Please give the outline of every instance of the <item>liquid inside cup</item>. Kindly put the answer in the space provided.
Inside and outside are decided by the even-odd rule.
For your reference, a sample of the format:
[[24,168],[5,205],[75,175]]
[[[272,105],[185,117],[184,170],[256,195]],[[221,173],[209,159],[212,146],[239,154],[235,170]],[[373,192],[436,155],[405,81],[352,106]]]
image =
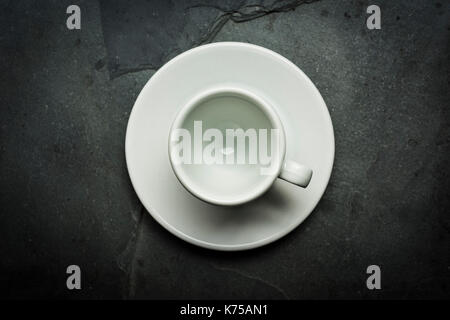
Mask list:
[[[271,165],[277,167],[279,158],[274,156],[268,164],[267,159],[273,155],[272,145],[274,144],[271,135],[275,127],[275,123],[262,107],[257,102],[247,96],[235,93],[221,93],[205,98],[193,107],[181,123],[180,127],[188,132],[191,140],[190,150],[186,155],[190,155],[191,163],[180,163],[179,168],[185,184],[202,198],[213,199],[220,202],[237,201],[248,198],[257,189],[272,182],[275,176],[268,174],[262,174],[262,168],[267,168]],[[261,150],[262,139],[266,142],[267,150]],[[237,133],[245,134],[239,138]],[[264,129],[266,136],[264,140]]]

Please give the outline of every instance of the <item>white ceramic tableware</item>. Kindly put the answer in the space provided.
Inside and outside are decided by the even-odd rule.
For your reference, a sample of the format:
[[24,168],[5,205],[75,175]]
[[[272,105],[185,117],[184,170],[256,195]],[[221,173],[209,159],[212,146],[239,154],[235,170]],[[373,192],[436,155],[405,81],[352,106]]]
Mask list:
[[[268,49],[246,43],[220,42],[198,47],[180,54],[155,72],[139,94],[131,112],[126,133],[125,150],[127,167],[132,184],[141,202],[155,220],[174,235],[192,244],[215,250],[244,250],[262,246],[279,239],[293,230],[303,222],[313,210],[321,198],[327,186],[332,171],[334,156],[334,137],[331,119],[326,105],[318,90],[307,76],[294,64],[282,56]],[[200,200],[185,189],[171,169],[168,150],[168,139],[171,125],[182,107],[207,88],[218,86],[234,86],[253,93],[271,105],[278,115],[283,125],[286,139],[286,158],[309,167],[314,173],[307,188],[299,187],[278,178],[266,193],[254,200],[238,206],[218,206]],[[304,61],[298,60],[300,66]]]
[[[169,158],[173,169],[177,177],[187,190],[200,199],[218,205],[238,205],[252,200],[262,195],[274,182],[277,177],[302,187],[306,187],[311,180],[312,170],[294,161],[285,159],[286,148],[284,128],[279,117],[271,105],[258,96],[247,90],[230,86],[217,86],[202,91],[181,108],[174,121],[169,134]],[[210,153],[219,156],[206,163],[203,159],[203,154],[206,150],[203,139],[210,131],[218,135],[215,139],[211,137],[208,141],[213,147],[219,146]],[[266,150],[269,141],[273,141],[269,150],[264,153],[268,155],[265,165],[258,162],[262,141]],[[242,142],[248,144],[239,149],[233,134],[241,130]],[[245,152],[240,163],[236,160],[236,154],[241,150]],[[191,155],[181,162],[180,150]],[[178,147],[183,143],[183,139],[188,139],[187,150]],[[198,163],[194,163],[192,155],[197,147]],[[253,150],[254,162],[249,164],[251,151]],[[231,142],[228,148],[225,142],[226,138]],[[229,163],[225,162],[227,156],[231,156]],[[252,141],[256,145],[249,145]]]

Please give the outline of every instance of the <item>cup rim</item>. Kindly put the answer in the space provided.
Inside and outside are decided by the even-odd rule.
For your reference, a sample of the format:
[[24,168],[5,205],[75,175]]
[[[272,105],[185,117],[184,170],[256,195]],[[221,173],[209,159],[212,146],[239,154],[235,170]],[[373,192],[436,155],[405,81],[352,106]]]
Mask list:
[[[190,98],[186,104],[178,111],[172,123],[169,133],[168,145],[169,159],[173,172],[181,184],[193,195],[199,199],[212,204],[227,206],[240,205],[253,200],[260,196],[269,189],[280,174],[284,160],[286,151],[286,138],[284,128],[279,116],[271,105],[258,95],[246,89],[234,86],[227,85],[225,86],[215,86],[204,90]],[[266,179],[259,184],[253,192],[249,192],[245,197],[230,200],[220,199],[220,197],[213,197],[203,194],[193,187],[189,181],[190,179],[181,168],[181,165],[174,164],[172,157],[172,152],[173,146],[171,142],[172,135],[177,128],[180,128],[184,121],[192,110],[201,103],[215,97],[225,96],[230,95],[239,96],[250,101],[261,109],[267,117],[273,127],[279,129],[280,133],[280,141],[279,145],[280,149],[279,157],[277,167],[273,174],[266,175],[271,178]]]

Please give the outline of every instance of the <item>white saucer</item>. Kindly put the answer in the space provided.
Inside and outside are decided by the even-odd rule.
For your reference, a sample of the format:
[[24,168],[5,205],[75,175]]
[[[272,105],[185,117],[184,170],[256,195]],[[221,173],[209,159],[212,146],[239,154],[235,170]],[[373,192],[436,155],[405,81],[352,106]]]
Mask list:
[[[156,221],[176,236],[193,244],[216,250],[241,250],[255,248],[277,240],[293,230],[310,214],[324,193],[331,174],[334,157],[334,137],[331,119],[324,101],[319,92],[308,77],[290,61],[280,55],[262,47],[243,43],[223,42],[205,45],[187,51],[174,58],[157,71],[147,83],[138,97],[131,113],[127,129],[125,148],[128,169],[133,186],[140,200]],[[174,175],[169,162],[168,151],[168,133],[177,111],[192,97],[208,87],[220,84],[238,85],[263,97],[275,107],[285,127],[287,143],[286,158],[295,160],[313,169],[313,178],[305,190],[279,179],[266,194],[254,201],[238,207],[220,207],[203,202],[187,192]]]

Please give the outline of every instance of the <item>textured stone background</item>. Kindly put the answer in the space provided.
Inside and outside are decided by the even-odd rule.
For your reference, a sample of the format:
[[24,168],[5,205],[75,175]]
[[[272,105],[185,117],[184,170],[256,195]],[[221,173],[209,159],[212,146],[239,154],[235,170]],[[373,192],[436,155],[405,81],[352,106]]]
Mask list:
[[[0,166],[0,295],[4,297],[131,298],[448,298],[450,293],[449,136],[449,53],[450,6],[447,1],[305,1],[226,1],[214,6],[209,2],[189,1],[154,2],[94,1],[22,1],[0,2]],[[275,50],[297,64],[316,84],[328,105],[335,129],[336,145],[335,167],[326,193],[316,209],[302,225],[280,241],[256,250],[237,253],[214,252],[192,246],[174,237],[157,224],[142,207],[131,186],[125,165],[124,152],[125,127],[134,101],[143,86],[161,64],[187,48],[207,41],[238,41],[254,43]],[[382,291],[368,291],[365,286],[365,269],[372,263],[382,267]],[[82,291],[67,291],[65,268],[71,264],[79,264],[83,273]],[[69,32],[65,25],[67,6],[76,2],[82,9],[82,30]],[[382,30],[370,31],[365,27],[366,7],[377,3],[382,9]]]

